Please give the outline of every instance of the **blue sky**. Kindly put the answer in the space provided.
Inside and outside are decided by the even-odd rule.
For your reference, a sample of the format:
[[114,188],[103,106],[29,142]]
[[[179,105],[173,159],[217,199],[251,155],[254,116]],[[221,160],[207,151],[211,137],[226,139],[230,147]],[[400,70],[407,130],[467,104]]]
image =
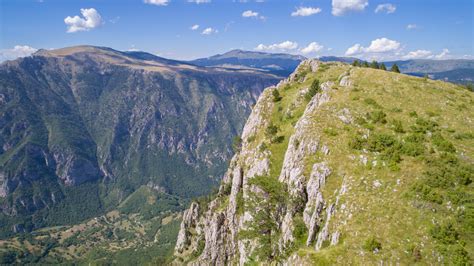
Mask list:
[[[327,0],[305,1],[275,0],[111,0],[90,1],[62,0],[2,0],[0,4],[0,61],[26,55],[39,48],[49,49],[84,44],[112,47],[119,50],[138,49],[174,59],[191,59],[208,56],[237,48],[241,49],[300,54],[310,57],[325,55],[352,56],[368,59],[386,60],[420,58],[442,59],[453,58],[474,58],[474,33],[473,24],[474,2],[470,0]],[[196,30],[190,29],[194,25],[199,25]]]

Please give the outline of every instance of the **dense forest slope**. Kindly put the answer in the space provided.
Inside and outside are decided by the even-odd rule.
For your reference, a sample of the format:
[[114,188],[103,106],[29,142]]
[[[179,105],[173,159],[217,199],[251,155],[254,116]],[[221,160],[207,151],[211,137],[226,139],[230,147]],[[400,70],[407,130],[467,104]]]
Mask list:
[[2,63],[0,69],[0,212],[1,236],[30,231],[35,228],[58,224],[75,224],[87,218],[102,214],[116,207],[137,189],[145,185],[157,191],[185,199],[208,193],[222,175],[233,152],[231,147],[232,137],[240,133],[251,106],[264,88],[277,83],[279,79],[273,75],[247,70],[242,71],[200,67],[185,63],[166,59],[142,52],[121,52],[108,48],[88,46],[79,46],[54,50],[40,50],[32,56]]
[[245,125],[241,139],[240,150],[233,158],[217,194],[208,200],[204,199],[194,202],[184,214],[175,250],[176,262],[212,265],[282,262],[291,265],[310,264],[348,264],[367,265],[385,262],[392,264],[470,264],[474,255],[474,131],[474,94],[462,86],[375,69],[354,67],[343,63],[324,63],[314,60],[305,60],[289,78],[263,92]]

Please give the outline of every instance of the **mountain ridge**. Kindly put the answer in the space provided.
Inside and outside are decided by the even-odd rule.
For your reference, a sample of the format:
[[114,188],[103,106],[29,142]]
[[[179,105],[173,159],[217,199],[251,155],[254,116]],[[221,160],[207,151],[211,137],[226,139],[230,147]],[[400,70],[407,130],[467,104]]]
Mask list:
[[[473,93],[458,85],[374,69],[355,67],[341,63],[325,63],[315,60],[307,60],[302,62],[292,75],[278,84],[264,90],[245,125],[241,138],[242,145],[231,161],[218,193],[209,199],[194,202],[184,213],[175,250],[176,264],[251,264],[325,265],[354,263],[364,265],[383,262],[405,264],[418,263],[469,264],[474,253],[472,231],[474,163],[473,159],[472,106],[467,106],[474,101]],[[421,99],[425,104],[419,105]]]

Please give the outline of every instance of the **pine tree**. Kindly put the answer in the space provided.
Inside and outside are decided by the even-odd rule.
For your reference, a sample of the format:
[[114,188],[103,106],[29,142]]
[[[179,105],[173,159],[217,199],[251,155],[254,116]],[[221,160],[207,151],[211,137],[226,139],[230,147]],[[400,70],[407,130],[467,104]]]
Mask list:
[[400,73],[400,71],[397,65],[395,64],[393,64],[390,71],[397,73]]
[[364,61],[362,65],[362,67],[364,67],[368,68],[369,66],[368,62]]
[[371,68],[378,69],[379,67],[379,65],[377,61],[373,60],[370,65]]
[[357,59],[353,61],[352,66],[359,67],[360,67],[360,63]]
[[383,70],[387,70],[385,64],[383,63],[381,63],[379,67],[379,69]]

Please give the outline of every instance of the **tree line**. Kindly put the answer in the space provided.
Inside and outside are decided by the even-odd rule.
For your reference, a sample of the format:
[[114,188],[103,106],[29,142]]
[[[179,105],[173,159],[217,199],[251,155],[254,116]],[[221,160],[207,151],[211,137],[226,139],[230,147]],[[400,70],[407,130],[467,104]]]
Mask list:
[[[387,69],[384,63],[378,63],[377,61],[373,60],[370,64],[366,61],[353,60],[352,66],[359,67],[373,68],[376,69],[384,70],[386,71]],[[390,71],[393,72],[400,73],[399,67],[395,63],[391,66]]]

